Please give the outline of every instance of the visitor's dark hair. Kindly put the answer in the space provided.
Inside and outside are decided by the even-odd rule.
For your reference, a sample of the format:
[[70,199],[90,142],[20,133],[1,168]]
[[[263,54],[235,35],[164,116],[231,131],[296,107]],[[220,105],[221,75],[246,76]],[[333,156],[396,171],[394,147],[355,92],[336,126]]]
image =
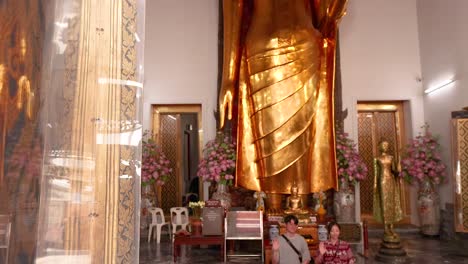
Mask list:
[[284,221],[285,223],[289,223],[292,219],[297,226],[299,221],[298,219],[295,215],[289,214],[284,217]]
[[328,233],[329,235],[333,226],[337,226],[340,231],[341,231],[341,226],[336,222],[332,221],[328,223],[327,228]]

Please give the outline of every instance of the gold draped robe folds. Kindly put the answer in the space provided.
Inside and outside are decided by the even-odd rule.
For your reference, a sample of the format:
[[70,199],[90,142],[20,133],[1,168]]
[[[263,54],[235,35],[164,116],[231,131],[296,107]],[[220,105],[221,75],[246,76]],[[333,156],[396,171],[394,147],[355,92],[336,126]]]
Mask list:
[[386,225],[390,225],[399,221],[403,218],[400,195],[401,195],[401,190],[399,180],[394,176],[393,171],[397,171],[393,157],[389,155],[382,155],[374,160],[374,170],[375,174],[374,181],[374,190],[373,213],[375,219],[380,222]]
[[[258,0],[251,2],[251,6],[243,7],[243,1],[223,1],[224,23],[224,55],[222,87],[220,97],[221,127],[224,123],[225,113],[227,109],[227,118],[231,119],[233,99],[238,99],[237,125],[238,153],[236,171],[236,184],[252,190],[262,190],[268,193],[289,193],[293,180],[297,183],[301,195],[337,187],[334,133],[333,106],[333,89],[336,29],[337,20],[344,14],[346,1],[313,1],[316,5],[303,0]],[[249,20],[248,27],[244,26],[245,20]]]

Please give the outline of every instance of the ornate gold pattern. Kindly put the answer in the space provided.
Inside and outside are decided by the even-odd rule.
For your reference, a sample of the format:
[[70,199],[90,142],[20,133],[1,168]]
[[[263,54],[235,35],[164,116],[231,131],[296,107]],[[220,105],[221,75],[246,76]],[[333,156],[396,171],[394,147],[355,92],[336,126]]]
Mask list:
[[453,156],[453,174],[455,185],[455,230],[458,232],[468,232],[468,118],[461,118],[452,120],[453,126],[452,148]]
[[[133,132],[141,128],[138,118],[135,100],[138,100],[135,87],[119,84],[111,80],[129,80],[136,81],[136,55],[134,35],[136,28],[136,0],[102,1],[83,0],[74,2],[74,7],[81,9],[78,16],[68,20],[67,38],[67,46],[65,50],[65,68],[64,89],[55,88],[60,91],[55,99],[63,105],[63,114],[56,117],[57,128],[61,129],[60,138],[53,138],[54,148],[60,150],[57,157],[74,157],[70,169],[61,170],[59,166],[51,166],[49,171],[54,175],[64,177],[70,181],[70,192],[83,198],[79,202],[66,204],[65,239],[64,250],[88,250],[93,263],[133,263],[137,257],[138,233],[136,222],[139,214],[134,212],[139,206],[135,194],[139,188],[135,166],[139,152],[137,147],[111,141],[100,144],[98,138],[111,139],[124,132]],[[93,166],[88,168],[81,164],[89,161]]]
[[463,120],[460,124],[460,135],[459,139],[460,147],[460,153],[459,158],[461,166],[460,167],[460,173],[464,176],[462,180],[462,186],[463,192],[462,190],[463,212],[463,223],[464,231],[468,233],[468,120]]
[[366,165],[369,170],[369,174],[367,179],[360,182],[360,205],[362,214],[372,214],[373,210],[373,196],[368,194],[373,194],[373,172],[372,172],[374,152],[373,144],[372,129],[372,114],[368,113],[358,113],[358,129],[359,133],[358,137],[359,147],[359,153],[363,159]]
[[[166,156],[174,167],[177,167],[178,162],[177,155],[179,144],[177,140],[177,120],[173,120],[176,115],[165,114],[160,116],[160,132],[166,132],[159,134],[159,141],[164,152]],[[162,187],[161,203],[161,207],[164,211],[168,211],[172,207],[181,206],[178,202],[179,197],[178,186],[179,179],[176,176],[176,172],[177,168],[175,168],[164,185]]]
[[[368,178],[360,183],[360,198],[361,214],[368,220],[373,221],[372,215],[373,207],[373,181],[374,177],[373,166],[373,158],[379,155],[378,148],[379,141],[385,140],[390,143],[390,148],[388,152],[395,157],[397,163],[400,160],[399,154],[401,147],[404,143],[402,136],[404,134],[403,119],[403,107],[401,102],[397,101],[393,102],[360,102],[358,105],[358,146],[360,154],[369,169]],[[404,217],[404,221],[408,221],[409,209],[409,202],[406,198],[409,192],[403,184],[402,187],[401,201]]]
[[[139,224],[137,216],[139,208],[137,196],[140,182],[135,180],[137,176],[134,167],[120,163],[120,175],[130,175],[127,178],[121,177],[119,183],[118,236],[116,263],[133,263],[137,258],[138,250],[137,252]],[[137,60],[134,34],[136,33],[137,5],[136,0],[123,0],[122,5],[122,59],[121,80],[128,80],[137,81]],[[120,120],[132,124],[127,127],[121,126],[121,131],[135,131],[141,127],[138,123],[136,100],[138,100],[136,87],[123,86],[121,90],[120,107]],[[140,160],[137,156],[141,151],[131,146],[121,145],[120,150],[121,160]]]
[[[134,208],[139,208],[135,193],[139,187],[134,166],[122,165],[121,160],[130,161],[136,160],[139,152],[137,147],[118,144],[98,144],[95,139],[101,135],[105,137],[117,133],[141,129],[136,111],[136,91],[134,87],[98,83],[99,77],[120,80],[136,80],[136,55],[134,35],[136,28],[136,0],[103,1],[83,0],[71,0],[66,4],[74,9],[69,14],[76,17],[66,19],[61,40],[65,41],[64,76],[60,76],[61,71],[45,62],[46,80],[52,83],[39,93],[41,57],[44,27],[54,33],[55,27],[45,27],[43,9],[52,5],[43,5],[44,1],[20,0],[7,0],[0,4],[1,17],[0,54],[0,128],[2,140],[5,132],[4,127],[15,127],[14,138],[8,141],[19,145],[7,153],[10,157],[27,156],[27,167],[17,163],[18,170],[8,169],[7,178],[15,173],[14,181],[7,180],[8,187],[0,181],[1,187],[20,191],[21,195],[4,204],[14,206],[13,233],[10,254],[12,262],[21,258],[24,262],[33,263],[35,238],[50,242],[46,237],[50,235],[51,223],[64,225],[64,230],[56,232],[60,238],[53,242],[55,247],[71,251],[82,250],[88,251],[93,263],[133,263],[137,257],[138,233],[135,222],[139,218]],[[49,122],[45,134],[48,154],[44,167],[43,205],[40,211],[39,236],[35,231],[38,202],[40,165],[42,161],[43,145],[35,115],[40,94],[45,94],[43,108],[43,119]],[[38,257],[44,257],[48,243],[37,242]],[[70,199],[57,201],[49,198],[54,191],[64,195],[70,195]],[[55,180],[65,181],[70,187],[60,189],[50,183]],[[3,45],[8,38],[15,38],[8,41],[16,46],[7,52]],[[58,159],[71,161],[69,166],[53,164]],[[8,108],[8,121],[4,117],[3,106]],[[3,172],[4,158],[0,156],[0,171]],[[12,81],[4,82],[10,76],[15,79],[14,86]],[[54,51],[46,54],[56,59],[55,55]],[[16,119],[21,120],[21,125],[14,124]],[[59,218],[56,223],[49,220],[55,217]],[[60,10],[60,3],[52,7]],[[97,166],[85,167],[84,163]],[[119,177],[125,174],[132,177]],[[49,22],[54,23],[53,18]]]
[[340,223],[341,228],[340,231],[340,239],[347,241],[348,243],[352,243],[361,242],[363,238],[362,237],[362,228],[361,224],[357,223],[356,224],[352,223]]
[[381,140],[386,140],[389,144],[389,148],[388,153],[390,153],[396,157],[395,153],[399,153],[399,148],[398,143],[396,140],[396,127],[395,112],[379,112],[375,113],[376,123],[376,133],[377,139],[380,143]]
[[[166,152],[166,150],[162,144],[163,135],[170,133],[176,133],[175,130],[177,126],[174,127],[165,125],[164,127],[171,130],[165,130],[162,126],[162,117],[170,114],[177,119],[179,115],[188,114],[195,114],[197,117],[198,127],[202,128],[202,107],[198,104],[184,104],[182,105],[152,105],[152,130],[157,143],[163,147],[163,151]],[[165,187],[158,188],[158,200],[161,204],[162,208],[169,210],[169,205],[164,205],[163,200],[166,200],[170,198],[163,198],[161,193],[172,195],[174,200],[172,203],[178,206],[182,204],[182,197],[179,196],[183,193],[182,188],[178,183],[183,181],[178,179],[184,174],[181,171],[183,167],[181,164],[173,163],[173,174],[176,186],[171,188],[174,189],[172,193],[162,189]],[[203,150],[201,146],[203,146],[203,129],[198,129],[198,145],[199,157],[203,156]],[[199,180],[199,191],[200,197],[203,197],[203,183],[201,177]],[[182,139],[175,139],[179,144],[178,148],[182,148]],[[181,154],[180,153],[182,152],[175,149],[170,151]],[[174,160],[182,160],[182,156],[180,156]],[[169,148],[175,148],[175,145],[170,145]],[[179,189],[179,195],[177,192]]]

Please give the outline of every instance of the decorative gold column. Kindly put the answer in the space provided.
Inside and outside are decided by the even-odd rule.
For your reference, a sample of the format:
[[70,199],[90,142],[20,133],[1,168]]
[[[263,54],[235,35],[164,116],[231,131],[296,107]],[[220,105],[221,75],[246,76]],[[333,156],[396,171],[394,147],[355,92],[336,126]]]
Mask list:
[[453,163],[452,166],[455,194],[454,214],[455,220],[455,232],[468,232],[468,110],[466,111],[462,111],[452,112],[452,159]]
[[[44,220],[40,227],[42,234],[47,234],[50,226],[57,223],[52,218],[53,213],[51,204],[58,204],[57,207],[64,210],[63,229],[63,249],[71,260],[95,263],[134,263],[138,260],[139,214],[139,199],[140,179],[136,172],[140,162],[140,151],[139,142],[141,135],[140,111],[138,109],[142,86],[137,66],[138,41],[137,28],[137,0],[73,0],[67,10],[75,8],[76,15],[65,22],[54,22],[64,27],[66,47],[63,55],[57,55],[57,60],[64,60],[63,76],[59,76],[60,70],[51,65],[51,90],[55,89],[59,96],[48,96],[49,103],[63,105],[63,109],[54,109],[53,105],[48,111],[50,129],[56,132],[47,132],[46,137],[48,142],[46,166],[41,214]],[[46,251],[50,241],[45,238],[38,250],[38,256],[42,258],[54,258]],[[65,199],[53,197],[50,193],[58,189],[55,182],[67,183],[66,187],[57,191],[65,192]],[[53,82],[63,77],[63,84]],[[138,17],[143,19],[145,14]]]

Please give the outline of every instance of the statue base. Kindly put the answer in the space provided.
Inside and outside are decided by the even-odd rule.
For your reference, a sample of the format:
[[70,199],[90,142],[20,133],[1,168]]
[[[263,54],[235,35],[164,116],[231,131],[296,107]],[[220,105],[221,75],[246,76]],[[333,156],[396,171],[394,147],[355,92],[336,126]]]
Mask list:
[[312,215],[309,213],[305,214],[294,214],[299,220],[299,224],[307,224],[311,223],[310,216]]
[[406,252],[401,245],[399,237],[384,237],[384,238],[380,246],[380,248],[376,256],[375,255],[375,260],[380,261],[386,263],[411,263],[407,256]]
[[313,223],[315,222],[311,221],[311,216],[315,216],[317,219],[316,213],[311,212],[311,211],[300,212],[294,213],[296,212],[290,212],[286,213],[284,210],[278,209],[270,209],[266,211],[267,218],[269,221],[273,221],[282,222],[285,216],[289,214],[295,215],[298,219],[300,224],[308,224]]

